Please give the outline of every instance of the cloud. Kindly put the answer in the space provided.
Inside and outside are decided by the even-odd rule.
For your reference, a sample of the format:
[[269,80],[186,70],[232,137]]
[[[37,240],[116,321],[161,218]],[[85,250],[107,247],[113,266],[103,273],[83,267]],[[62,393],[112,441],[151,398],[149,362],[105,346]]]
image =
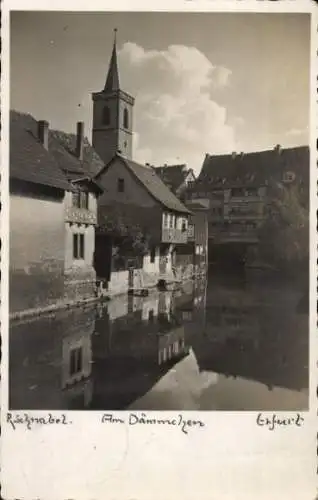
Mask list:
[[307,127],[303,129],[293,128],[291,129],[286,132],[286,136],[293,137],[304,136],[302,135],[308,134],[308,127]]
[[227,68],[213,66],[210,60],[196,48],[179,45],[171,45],[165,50],[147,50],[133,43],[125,43],[119,53],[122,87],[136,97],[134,127],[136,133],[134,155],[138,161],[151,163],[156,165],[173,162],[185,162],[196,171],[199,171],[206,152],[215,153],[229,152],[235,149],[235,124],[229,122],[226,108],[215,101],[211,96],[215,88],[224,88],[229,85],[231,73]]
[[223,67],[215,67],[213,71],[213,80],[216,87],[227,87],[230,83],[230,78],[232,74],[232,71],[227,68]]

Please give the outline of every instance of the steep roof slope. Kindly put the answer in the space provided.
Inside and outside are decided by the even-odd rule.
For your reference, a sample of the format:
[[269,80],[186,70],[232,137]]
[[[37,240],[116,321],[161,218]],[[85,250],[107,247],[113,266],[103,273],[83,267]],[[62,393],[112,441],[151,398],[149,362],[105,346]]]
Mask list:
[[[167,209],[186,214],[190,214],[191,213],[166,185],[155,172],[152,167],[139,164],[122,156],[117,154],[109,163],[106,168],[107,170],[116,159],[119,159],[124,164],[133,175],[144,187],[153,198],[167,208]],[[104,169],[95,177],[98,179],[100,174],[104,171]]]
[[12,111],[10,114],[10,178],[62,189],[66,190],[69,189],[69,183],[66,176],[60,168],[51,153],[44,148],[37,138],[37,122],[31,115]]
[[75,180],[86,178],[91,179],[103,168],[104,164],[86,138],[84,137],[83,160],[80,160],[75,153],[76,139],[75,134],[67,133],[56,130],[49,130],[48,150],[39,141],[37,133],[38,122],[29,114],[14,111],[10,111],[10,177],[34,183],[68,190],[73,189],[70,183]]
[[285,149],[277,148],[270,150],[240,154],[212,156],[207,154],[203,163],[200,175],[199,174],[198,181],[216,185],[229,182],[236,183],[252,183],[263,184],[271,178],[279,179],[285,172],[292,171],[298,176],[307,184],[309,183],[309,149],[306,145],[298,147]]
[[93,177],[103,168],[104,164],[91,145],[86,137],[84,139],[83,160],[79,160],[75,153],[76,141],[76,134],[68,133],[57,130],[51,130],[49,134],[49,150],[55,158],[59,165],[66,173],[72,177],[72,174]]

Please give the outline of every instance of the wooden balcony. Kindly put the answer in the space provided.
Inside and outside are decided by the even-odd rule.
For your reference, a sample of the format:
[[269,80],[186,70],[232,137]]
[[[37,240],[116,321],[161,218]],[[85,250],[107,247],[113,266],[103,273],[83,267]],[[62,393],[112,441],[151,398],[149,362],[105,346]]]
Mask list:
[[96,225],[97,219],[97,217],[95,213],[86,209],[83,209],[75,207],[68,207],[66,208],[65,217],[65,222],[70,222]]
[[179,243],[183,244],[187,243],[188,239],[188,236],[187,231],[182,231],[181,229],[171,228],[166,228],[162,229],[162,237],[161,239],[162,243],[168,243],[179,244]]

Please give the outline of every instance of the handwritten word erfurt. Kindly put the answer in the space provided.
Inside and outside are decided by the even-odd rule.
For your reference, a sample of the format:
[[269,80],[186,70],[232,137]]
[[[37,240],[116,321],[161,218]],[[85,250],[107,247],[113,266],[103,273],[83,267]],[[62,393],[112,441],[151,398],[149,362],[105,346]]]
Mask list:
[[265,416],[261,413],[259,413],[256,420],[256,424],[261,427],[263,427],[271,431],[275,430],[276,428],[289,427],[301,427],[304,423],[304,418],[298,413],[294,416],[285,417],[279,416],[274,413],[269,416]]
[[117,417],[110,413],[108,414],[103,414],[101,422],[104,424],[128,424],[129,426],[144,425],[160,425],[170,427],[175,427],[180,429],[183,433],[188,434],[189,429],[206,427],[205,426],[204,422],[200,420],[185,419],[180,413],[176,417],[166,418],[162,418],[150,417],[143,413],[130,413],[127,420],[123,417]]

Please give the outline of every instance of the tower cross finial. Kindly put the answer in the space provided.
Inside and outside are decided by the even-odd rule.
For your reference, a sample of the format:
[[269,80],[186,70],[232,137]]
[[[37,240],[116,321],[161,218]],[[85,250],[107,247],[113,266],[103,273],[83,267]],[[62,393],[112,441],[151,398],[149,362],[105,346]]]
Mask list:
[[117,33],[118,29],[116,28],[114,28],[114,44],[116,44],[117,40]]

